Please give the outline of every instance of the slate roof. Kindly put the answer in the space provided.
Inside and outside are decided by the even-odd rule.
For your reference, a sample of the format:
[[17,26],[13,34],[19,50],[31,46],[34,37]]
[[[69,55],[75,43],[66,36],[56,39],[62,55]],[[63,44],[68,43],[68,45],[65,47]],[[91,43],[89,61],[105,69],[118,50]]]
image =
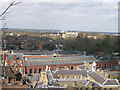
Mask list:
[[65,83],[70,82],[80,82],[84,85],[88,84],[89,82],[89,80],[81,79],[57,79],[58,82],[67,82]]
[[[49,84],[53,84],[54,79],[53,75],[51,71],[47,71],[47,75],[48,81]],[[56,82],[55,81],[55,83],[56,83]]]
[[55,73],[50,71],[47,71],[47,75],[49,84],[51,85],[51,84],[55,86],[58,86],[59,84],[59,82],[67,82],[65,83],[70,82],[80,82],[84,84],[82,85],[85,85],[89,83],[89,80],[81,79],[59,79],[55,76],[58,74],[62,74],[67,75],[69,74],[72,75],[70,74],[74,75],[78,75],[82,74],[83,76],[87,74],[87,73],[84,69],[83,71],[77,70],[57,70],[59,71],[55,71]]
[[88,67],[84,65],[80,65],[79,67],[83,70],[89,70],[89,68]]
[[7,76],[11,78],[16,78],[15,74],[14,73],[10,67],[8,66],[4,66],[6,67],[2,67],[2,74],[3,76],[5,71],[5,77],[7,77]]
[[47,71],[47,77],[49,81],[53,79],[52,73],[49,71]]
[[77,51],[67,50],[69,51],[58,51],[55,53],[61,54],[59,55],[64,55],[77,54],[81,54]]
[[37,65],[37,66],[42,65],[50,65],[59,64],[57,65],[62,64],[69,64],[80,63],[84,63],[84,61],[91,62],[95,61],[95,59],[96,58],[87,56],[83,57],[81,56],[78,56],[74,57],[59,57],[45,58],[27,58],[29,59],[25,60],[25,64],[26,66]]
[[37,82],[34,88],[41,88],[43,84],[43,82]]
[[100,84],[96,83],[98,82],[90,81],[92,82],[92,86],[95,87],[101,87]]
[[[15,53],[16,55],[16,60],[23,60],[23,54],[21,53]],[[14,60],[14,55],[12,53],[8,53],[7,59],[10,60]]]
[[85,70],[59,70],[57,71],[53,74],[60,75],[80,75],[87,76],[87,71]]
[[88,75],[90,76],[96,81],[101,84],[103,84],[104,83],[106,79],[98,74],[99,73],[93,72],[89,72]]
[[105,85],[119,85],[119,84],[116,79],[107,79],[104,84]]
[[81,54],[77,51],[70,50],[62,51],[43,51],[45,50],[41,51],[34,51],[20,50],[14,51],[16,50],[13,51],[16,53],[23,53],[25,55],[54,55],[52,54],[56,53],[60,55],[66,55],[77,54]]
[[[90,82],[92,82],[92,86],[95,87],[100,87],[108,85],[115,85],[119,86],[120,85],[116,79],[107,79],[103,77],[99,74],[95,72],[90,72],[92,71],[87,72],[87,70],[58,70],[51,72],[52,71],[47,71],[48,81],[50,85],[55,85],[55,86],[59,85],[59,82],[62,82],[60,83],[65,82],[67,83],[72,82],[81,82],[84,86],[89,85]],[[57,75],[80,75],[87,76],[88,75],[92,77],[95,81],[90,81],[86,79],[59,79],[58,80]]]

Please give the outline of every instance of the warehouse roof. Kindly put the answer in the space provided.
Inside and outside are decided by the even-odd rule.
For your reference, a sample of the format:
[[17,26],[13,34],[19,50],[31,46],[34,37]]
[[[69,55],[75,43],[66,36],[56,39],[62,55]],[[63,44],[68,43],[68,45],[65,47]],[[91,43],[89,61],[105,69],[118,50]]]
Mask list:
[[25,60],[25,64],[26,66],[39,65],[37,66],[42,65],[52,65],[57,64],[55,65],[60,64],[71,64],[80,63],[84,63],[84,61],[91,62],[92,62],[96,60],[94,57],[85,56],[87,57],[78,56],[76,57],[59,57],[45,58],[27,58],[27,60]]

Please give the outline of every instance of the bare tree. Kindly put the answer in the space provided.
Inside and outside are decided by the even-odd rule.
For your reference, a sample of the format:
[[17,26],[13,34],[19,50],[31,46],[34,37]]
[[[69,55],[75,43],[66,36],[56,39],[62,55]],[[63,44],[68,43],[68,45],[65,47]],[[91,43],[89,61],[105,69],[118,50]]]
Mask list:
[[18,1],[14,0],[16,1],[11,2],[7,8],[0,14],[0,19],[5,13],[9,12],[8,11],[11,7],[16,5],[22,2],[22,0]]
[[[22,0],[16,1],[18,0],[14,0],[14,1],[10,3],[6,9],[4,10],[3,11],[0,15],[0,20],[5,20],[4,14],[9,13],[10,13],[9,10],[10,8],[22,2]],[[2,49],[3,44],[2,46],[3,39],[4,34],[3,36],[4,32],[5,31],[3,31],[6,25],[6,23],[5,23],[0,31],[0,50],[2,50]]]

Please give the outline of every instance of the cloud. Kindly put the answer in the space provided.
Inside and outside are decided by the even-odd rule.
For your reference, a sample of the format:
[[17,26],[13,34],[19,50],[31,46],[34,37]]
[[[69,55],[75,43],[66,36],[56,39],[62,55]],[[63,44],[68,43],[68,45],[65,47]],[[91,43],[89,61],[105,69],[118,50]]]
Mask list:
[[[40,2],[33,2],[30,0],[27,2],[24,0],[24,2],[16,6],[11,8],[10,10],[12,10],[12,13],[6,15],[7,17],[7,27],[13,27],[24,28],[28,28],[51,29],[59,29],[78,30],[96,30],[100,31],[101,30],[106,31],[110,31],[117,30],[117,6],[115,3],[107,2],[104,3],[103,0],[97,0],[93,2],[89,2],[94,0],[86,0],[86,2],[83,2],[83,0],[75,0],[77,1],[71,0],[37,0]],[[113,0],[109,0],[111,1]]]

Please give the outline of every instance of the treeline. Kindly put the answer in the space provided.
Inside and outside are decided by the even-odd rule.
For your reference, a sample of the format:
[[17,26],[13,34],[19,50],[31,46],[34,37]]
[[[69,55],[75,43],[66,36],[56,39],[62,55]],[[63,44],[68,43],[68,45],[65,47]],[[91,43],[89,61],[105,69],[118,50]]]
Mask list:
[[120,52],[120,40],[119,36],[115,36],[111,34],[107,35],[101,35],[104,37],[97,36],[97,38],[95,39],[93,38],[83,37],[82,34],[78,34],[80,35],[76,38],[72,38],[64,39],[61,37],[54,39],[51,37],[44,36],[44,37],[34,35],[30,34],[25,34],[23,33],[18,36],[16,33],[16,35],[12,35],[6,34],[4,38],[6,45],[4,45],[4,43],[3,42],[3,47],[5,46],[5,50],[52,50],[56,49],[71,50],[81,51],[80,52],[86,51],[88,55],[89,54],[98,55],[98,52],[103,52],[104,55],[110,55],[114,52]]
[[68,49],[80,51],[85,51],[89,54],[95,54],[95,55],[99,53],[97,52],[103,52],[103,54],[108,55],[112,54],[114,52],[119,52],[119,37],[118,37],[111,35],[104,35],[106,36],[102,38],[104,39],[99,39],[87,38],[83,38],[79,36],[77,38],[69,40],[66,41],[63,46],[64,46],[64,50],[70,50]]

